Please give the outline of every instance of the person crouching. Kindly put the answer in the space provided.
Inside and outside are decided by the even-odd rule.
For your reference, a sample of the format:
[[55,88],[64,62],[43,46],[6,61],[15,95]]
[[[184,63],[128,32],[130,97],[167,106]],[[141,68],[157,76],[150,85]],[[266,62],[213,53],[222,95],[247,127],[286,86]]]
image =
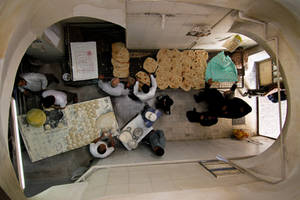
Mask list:
[[[102,136],[96,139],[90,144],[89,149],[91,154],[96,158],[105,158],[109,156],[115,149],[114,147],[115,147],[114,139],[113,139],[111,134],[107,133],[103,133]],[[108,142],[103,141],[101,140],[105,137],[108,137]]]

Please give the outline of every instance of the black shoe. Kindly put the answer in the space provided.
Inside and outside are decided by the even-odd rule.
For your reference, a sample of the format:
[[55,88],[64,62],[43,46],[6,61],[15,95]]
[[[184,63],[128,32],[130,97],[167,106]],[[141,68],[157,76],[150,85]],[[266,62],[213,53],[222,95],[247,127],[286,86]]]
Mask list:
[[195,100],[197,103],[201,102],[201,101],[198,95],[195,95],[193,96]]
[[195,111],[195,109],[192,111],[187,111],[186,114],[188,121],[193,122],[200,122],[200,114],[199,113]]

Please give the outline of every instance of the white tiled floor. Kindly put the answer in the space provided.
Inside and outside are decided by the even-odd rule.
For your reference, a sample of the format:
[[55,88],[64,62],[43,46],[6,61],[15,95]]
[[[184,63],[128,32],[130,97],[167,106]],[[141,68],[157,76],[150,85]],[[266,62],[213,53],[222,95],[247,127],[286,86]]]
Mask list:
[[[252,178],[242,174],[232,176],[228,175],[217,179],[196,162],[178,163],[185,160],[200,160],[215,159],[215,155],[220,154],[226,157],[239,157],[259,154],[268,148],[274,141],[270,139],[262,137],[255,137],[254,139],[260,141],[262,145],[253,144],[245,141],[238,141],[230,139],[226,139],[177,142],[168,142],[165,155],[161,158],[154,156],[147,146],[140,146],[137,150],[129,152],[123,149],[115,152],[109,157],[98,162],[103,168],[99,169],[87,178],[88,186],[83,195],[83,199],[98,199],[104,196],[119,195],[131,193],[138,193],[161,192],[167,191],[191,189],[208,187],[227,186],[256,181]],[[128,164],[141,164],[150,162],[151,164],[140,166],[120,166]],[[173,164],[166,164],[165,161],[174,162]]]
[[263,144],[261,145],[254,144],[246,141],[242,141],[234,140],[229,138],[209,140],[181,141],[168,141],[166,145],[165,151],[165,155],[162,157],[158,157],[152,153],[149,147],[143,144],[139,146],[136,150],[130,151],[125,150],[125,148],[121,147],[117,148],[108,158],[99,160],[95,165],[108,166],[132,164],[139,164],[151,162],[165,162],[191,160],[200,160],[215,159],[217,154],[221,154],[222,156],[230,158],[247,156],[256,155],[266,150],[274,141],[274,140],[262,137],[252,137],[256,140],[258,140]]
[[[106,169],[100,169],[87,179],[88,187],[83,195],[83,199],[98,199],[101,197],[106,196],[119,195],[131,193],[139,193],[160,192],[180,190],[224,186],[252,182],[256,181],[255,179],[243,174],[232,176],[225,176],[217,179],[214,177],[197,163],[193,162],[194,163],[170,164],[153,165],[134,167],[121,167]],[[102,185],[103,180],[107,180],[106,184],[101,186],[99,185],[98,180]],[[108,179],[102,178],[106,176],[110,177]]]

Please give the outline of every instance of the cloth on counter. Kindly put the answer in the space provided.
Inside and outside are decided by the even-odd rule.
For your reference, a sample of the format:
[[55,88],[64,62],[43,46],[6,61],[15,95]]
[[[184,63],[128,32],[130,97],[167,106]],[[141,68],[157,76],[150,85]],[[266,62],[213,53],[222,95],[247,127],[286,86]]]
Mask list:
[[151,80],[151,85],[152,85],[148,93],[140,92],[138,91],[139,85],[139,81],[135,81],[137,82],[135,83],[133,92],[136,97],[137,97],[142,101],[146,101],[154,97],[156,92],[157,87],[157,83],[156,80],[153,75],[150,76]]
[[237,70],[235,65],[232,61],[229,56],[225,56],[224,51],[222,51],[214,57],[209,61],[207,66],[205,76],[205,80],[207,81],[210,79],[214,80],[212,81],[223,82],[234,82],[238,81],[238,75]]
[[125,85],[123,83],[119,83],[116,87],[112,87],[111,85],[111,81],[107,82],[102,82],[104,81],[100,80],[98,82],[99,89],[100,87],[103,91],[112,96],[117,96],[128,95],[129,93],[129,89],[125,89]]
[[25,73],[20,75],[20,77],[26,81],[26,85],[22,86],[18,86],[19,90],[22,92],[24,92],[26,89],[31,91],[34,92],[38,92],[43,90],[47,88],[48,82],[47,78],[44,74],[38,73]]
[[48,96],[54,96],[55,98],[55,103],[53,104],[58,105],[62,108],[64,108],[67,104],[67,97],[66,93],[62,92],[63,91],[51,90],[47,90],[42,93],[42,97],[44,98]]
[[[89,147],[90,152],[94,157],[99,158],[106,158],[108,156],[115,150],[114,147],[108,147],[106,142],[100,141],[96,142],[98,143],[91,143]],[[104,154],[100,154],[97,149],[98,149],[98,147],[102,144],[104,144],[106,146],[106,150]]]

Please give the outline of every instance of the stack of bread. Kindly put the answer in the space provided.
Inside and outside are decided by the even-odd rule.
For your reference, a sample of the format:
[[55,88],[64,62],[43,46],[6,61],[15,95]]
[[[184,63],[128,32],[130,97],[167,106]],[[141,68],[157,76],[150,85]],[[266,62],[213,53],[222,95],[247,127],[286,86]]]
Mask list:
[[205,84],[205,72],[207,64],[208,54],[205,50],[186,50],[182,52],[176,49],[171,50],[167,49],[160,49],[157,55],[157,60],[158,66],[156,70],[156,78],[158,87],[163,90],[168,87],[173,88],[181,88],[186,91],[188,91],[192,88],[197,89],[203,88]]
[[112,44],[112,57],[111,62],[113,66],[113,73],[114,77],[123,78],[125,78],[129,76],[129,52],[125,46],[125,44],[120,42],[118,42]]

